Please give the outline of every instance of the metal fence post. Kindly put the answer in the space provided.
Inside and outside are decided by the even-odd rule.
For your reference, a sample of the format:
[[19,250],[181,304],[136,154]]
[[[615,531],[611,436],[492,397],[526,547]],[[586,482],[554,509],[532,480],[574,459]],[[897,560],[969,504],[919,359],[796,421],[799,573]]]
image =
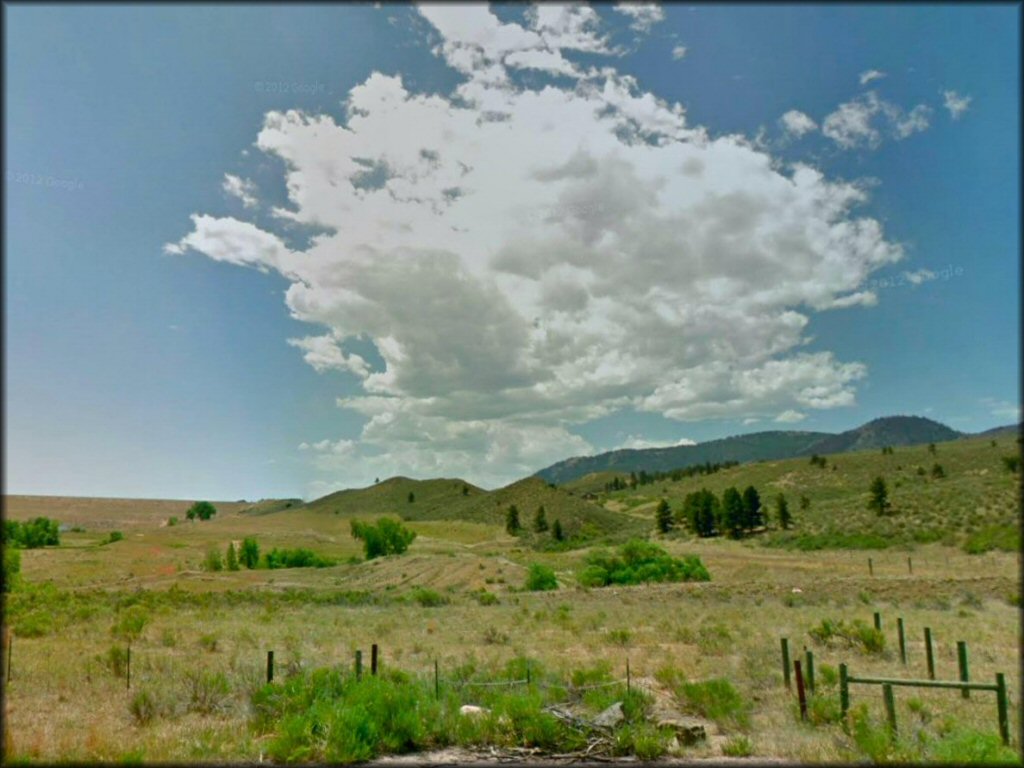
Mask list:
[[840,663],[839,668],[840,696],[841,715],[844,720],[848,711],[850,702],[849,695],[848,669],[846,663]]
[[929,627],[924,627],[924,634],[926,650],[926,659],[929,679],[935,680],[935,668],[934,655],[931,630]]
[[787,689],[791,689],[790,666],[790,659],[788,642],[788,638],[781,638],[781,646],[783,670],[784,682]]
[[[964,682],[969,682],[969,673],[967,645],[965,641],[957,641],[957,649],[959,672],[960,680]],[[961,692],[962,698],[966,699],[970,698],[970,690],[964,687]]]
[[807,704],[803,677],[801,667],[801,662],[798,660],[794,660],[794,673],[797,689],[801,718],[805,722],[807,718]]
[[897,734],[897,728],[896,713],[893,689],[891,684],[886,683],[882,686],[885,705],[891,737],[894,741]]
[[901,661],[905,666],[907,664],[906,649],[904,626],[902,617],[897,619],[898,638]]
[[814,670],[814,659],[813,652],[806,648],[806,672],[807,688],[810,693],[815,693]]
[[1008,697],[1004,673],[996,673],[996,688],[997,706],[1000,735],[1004,745],[1008,746],[1010,742],[1008,708]]

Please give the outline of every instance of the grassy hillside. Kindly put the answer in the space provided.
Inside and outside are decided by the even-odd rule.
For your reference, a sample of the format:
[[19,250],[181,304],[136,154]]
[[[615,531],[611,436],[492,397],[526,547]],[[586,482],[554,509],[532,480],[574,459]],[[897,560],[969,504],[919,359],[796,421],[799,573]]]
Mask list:
[[[876,450],[828,456],[825,469],[811,464],[807,458],[744,464],[707,476],[697,476],[676,482],[664,482],[608,493],[602,489],[615,473],[594,474],[567,486],[579,492],[587,490],[597,493],[598,501],[609,509],[645,515],[652,523],[657,500],[666,498],[674,510],[680,507],[686,494],[706,487],[720,496],[726,487],[753,485],[774,516],[774,497],[784,493],[796,523],[793,532],[770,531],[757,538],[766,543],[790,543],[795,545],[878,546],[940,540],[959,545],[988,528],[999,526],[1006,535],[1020,523],[1019,475],[1005,469],[1002,458],[1019,453],[1020,447],[1013,435],[994,438],[960,439],[938,444],[933,455],[926,446],[896,447],[891,455]],[[867,509],[869,484],[879,475],[887,481],[893,514],[882,517]],[[933,465],[940,464],[945,477],[933,477]],[[805,495],[811,504],[806,511],[800,508],[800,497]]]
[[342,490],[311,502],[304,507],[310,512],[328,512],[346,517],[373,517],[383,515],[397,515],[407,520],[432,520],[450,517],[452,508],[457,504],[487,493],[481,489],[459,478],[445,478],[425,480],[415,480],[401,476],[390,478],[367,488]]
[[[104,531],[145,527],[166,522],[173,515],[184,521],[186,512],[195,501],[189,500],[139,499],[48,496],[6,495],[3,502],[4,518],[11,520],[26,520],[41,516],[55,519],[68,527],[83,527],[89,530]],[[252,506],[248,501],[212,501],[220,516],[234,514]]]

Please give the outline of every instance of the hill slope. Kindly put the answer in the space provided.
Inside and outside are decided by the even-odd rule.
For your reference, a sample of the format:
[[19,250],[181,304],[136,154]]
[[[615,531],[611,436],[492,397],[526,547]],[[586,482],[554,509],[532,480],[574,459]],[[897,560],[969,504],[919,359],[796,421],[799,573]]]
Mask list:
[[418,480],[397,476],[365,488],[341,490],[310,502],[304,508],[312,512],[328,512],[347,517],[370,517],[387,514],[398,515],[408,520],[428,520],[445,518],[453,506],[487,492],[459,478],[442,478],[426,480]]
[[571,458],[542,469],[535,475],[547,481],[562,484],[596,472],[666,471],[711,462],[737,461],[741,463],[770,460],[880,448],[886,445],[900,446],[952,440],[964,435],[937,422],[921,417],[894,416],[877,419],[855,429],[838,434],[802,431],[769,431],[736,436],[696,444],[663,448],[612,451],[595,456]]

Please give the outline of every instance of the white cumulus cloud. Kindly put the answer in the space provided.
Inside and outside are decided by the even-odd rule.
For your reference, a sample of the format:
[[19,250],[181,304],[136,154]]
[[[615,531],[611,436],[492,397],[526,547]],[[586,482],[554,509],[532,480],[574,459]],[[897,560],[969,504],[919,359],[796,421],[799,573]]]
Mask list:
[[880,98],[875,91],[868,91],[841,105],[824,119],[821,132],[843,149],[864,148],[876,149],[886,137],[900,140],[928,128],[932,109],[926,105],[918,105],[906,113],[900,106]]
[[950,90],[943,91],[944,106],[950,113],[951,117],[955,120],[959,119],[962,114],[967,111],[972,100],[972,96],[961,96],[956,91]]
[[[190,232],[166,248],[171,253],[197,252],[216,260],[278,273],[291,282],[284,299],[293,318],[317,328],[310,336],[288,340],[316,370],[350,377],[360,391],[337,402],[366,422],[346,454],[313,450],[332,483],[360,483],[391,474],[463,476],[483,485],[509,481],[563,458],[594,451],[573,427],[623,409],[655,412],[676,420],[773,418],[785,412],[851,406],[866,367],[827,352],[803,352],[810,313],[876,302],[864,285],[875,270],[901,260],[902,248],[886,239],[879,222],[858,212],[867,197],[866,185],[831,179],[807,164],[785,166],[744,135],[715,135],[688,123],[683,106],[660,98],[611,67],[587,67],[568,58],[575,52],[610,53],[597,13],[590,7],[539,4],[527,11],[523,24],[501,21],[484,6],[423,6],[419,10],[442,38],[435,53],[464,77],[451,95],[416,93],[398,74],[373,73],[349,91],[344,118],[295,110],[267,112],[255,143],[262,153],[285,162],[288,203],[275,211],[278,223],[317,228],[305,247],[287,246],[282,235],[229,216],[195,214]],[[372,368],[344,346],[355,338],[374,345],[384,365]],[[551,74],[538,85],[520,85],[508,72],[528,65]]]
[[861,86],[863,86],[875,80],[885,78],[886,73],[876,69],[872,69],[861,73],[859,76],[859,82]]
[[684,58],[687,54],[688,50],[687,46],[681,45],[677,45],[673,47],[671,53],[673,60],[680,60]]
[[657,440],[649,439],[636,435],[629,435],[618,448],[623,449],[644,449],[672,447],[690,445],[697,445],[696,441],[688,438],[680,438],[676,440]]
[[226,192],[242,201],[245,208],[255,207],[259,202],[255,196],[256,187],[252,181],[238,177],[238,176],[226,173],[222,185],[222,189]]
[[637,32],[646,33],[656,24],[664,20],[664,12],[659,4],[651,3],[637,3],[621,2],[614,5],[614,10],[631,18],[630,27]]
[[787,133],[797,137],[801,137],[807,133],[817,130],[818,126],[814,120],[804,113],[798,110],[789,110],[780,118],[780,122],[783,128]]

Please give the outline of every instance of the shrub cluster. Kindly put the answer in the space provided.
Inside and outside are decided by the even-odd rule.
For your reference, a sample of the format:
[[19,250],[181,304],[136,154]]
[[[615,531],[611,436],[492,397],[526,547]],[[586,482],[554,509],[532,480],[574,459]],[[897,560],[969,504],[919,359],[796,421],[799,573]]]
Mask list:
[[317,554],[311,550],[303,548],[291,549],[282,549],[274,548],[264,554],[263,563],[267,569],[290,568],[301,568],[312,567],[316,568],[329,567],[335,565],[335,561]]
[[580,574],[579,581],[583,586],[602,587],[611,584],[637,584],[647,582],[709,581],[710,575],[698,557],[673,558],[661,547],[651,542],[637,539],[632,539],[619,548],[618,555],[603,549],[592,553],[587,558],[587,566]]
[[403,554],[416,537],[416,533],[406,528],[398,522],[389,518],[380,518],[374,525],[355,520],[351,522],[351,536],[363,541],[366,559],[371,559],[392,554]]
[[30,521],[22,522],[9,520],[4,522],[4,544],[28,549],[59,545],[59,522],[45,517],[38,517]]
[[885,637],[882,632],[858,619],[850,623],[841,620],[837,621],[826,618],[816,627],[812,628],[808,633],[812,638],[825,645],[830,645],[837,640],[841,640],[849,647],[858,646],[866,653],[881,653],[885,646]]

